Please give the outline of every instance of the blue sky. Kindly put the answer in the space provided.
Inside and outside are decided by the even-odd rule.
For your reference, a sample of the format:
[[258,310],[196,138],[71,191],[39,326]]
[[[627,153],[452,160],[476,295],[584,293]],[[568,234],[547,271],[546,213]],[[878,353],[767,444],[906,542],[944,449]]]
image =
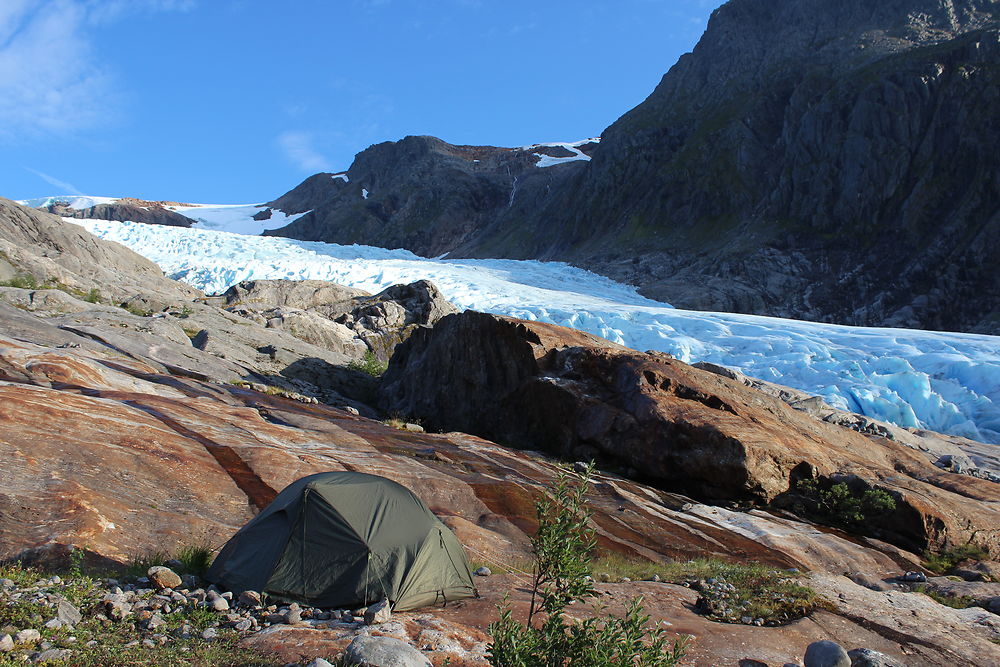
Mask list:
[[546,141],[568,141],[594,136],[650,93],[666,70],[697,43],[716,0],[0,0],[0,196],[18,198],[77,193],[214,203],[250,203],[274,198],[314,172],[346,170],[355,154],[369,145],[413,134],[431,134],[453,143],[513,146]]

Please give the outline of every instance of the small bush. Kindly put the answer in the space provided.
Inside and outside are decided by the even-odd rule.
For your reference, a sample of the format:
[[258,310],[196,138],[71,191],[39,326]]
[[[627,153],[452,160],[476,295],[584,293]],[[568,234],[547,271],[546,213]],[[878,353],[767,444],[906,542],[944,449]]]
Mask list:
[[965,544],[936,552],[926,551],[924,555],[926,568],[938,574],[946,574],[956,567],[961,562],[967,560],[983,560],[989,557],[988,551],[980,546],[972,544]]
[[704,600],[701,612],[712,620],[727,623],[744,623],[743,618],[760,619],[768,626],[782,625],[806,616],[823,603],[821,598],[811,589],[798,582],[798,576],[776,568],[756,563],[731,563],[719,559],[707,558],[661,563],[623,558],[619,555],[606,555],[593,561],[593,570],[599,579],[606,577],[613,581],[626,577],[633,580],[649,580],[656,574],[663,582],[690,586],[700,591]]
[[16,276],[6,281],[0,282],[0,286],[22,289],[39,289],[39,284],[37,280],[33,275],[26,274]]
[[142,308],[134,304],[129,303],[122,306],[125,310],[134,315],[140,317],[149,317],[154,313],[151,310]]
[[181,569],[183,574],[191,574],[202,576],[210,567],[214,559],[214,550],[209,545],[191,545],[182,548],[178,553],[176,559],[184,565]]
[[976,598],[971,596],[949,596],[930,588],[925,584],[919,584],[913,588],[914,592],[924,594],[940,604],[956,609],[965,609],[976,605]]
[[801,512],[815,517],[818,521],[848,530],[857,532],[863,530],[871,520],[895,510],[896,504],[892,496],[881,489],[866,489],[862,494],[857,494],[845,483],[837,483],[825,489],[819,479],[800,480],[795,487],[802,501],[797,507]]
[[365,373],[374,377],[379,377],[384,374],[388,367],[388,363],[380,361],[372,350],[368,350],[364,355],[363,359],[359,361],[357,360],[352,361],[348,364],[348,368]]
[[569,665],[576,667],[605,667],[611,665],[630,665],[636,667],[673,667],[685,654],[686,638],[669,641],[665,629],[648,627],[649,617],[644,613],[641,598],[628,603],[624,616],[597,616],[581,621],[567,620],[564,610],[570,604],[593,597],[594,592],[590,577],[590,557],[596,546],[596,536],[590,525],[590,513],[585,506],[585,497],[593,470],[592,465],[574,484],[567,472],[560,473],[551,492],[536,503],[538,530],[532,541],[535,562],[531,604],[525,625],[516,621],[506,600],[500,606],[500,619],[489,627],[494,641],[490,644],[489,662],[496,667],[551,667]]

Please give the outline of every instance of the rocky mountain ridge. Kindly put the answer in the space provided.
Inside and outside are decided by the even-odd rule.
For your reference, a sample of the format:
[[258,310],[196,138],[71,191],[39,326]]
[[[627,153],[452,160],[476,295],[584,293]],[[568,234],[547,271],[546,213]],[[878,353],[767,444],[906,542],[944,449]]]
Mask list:
[[562,259],[639,286],[644,294],[685,308],[754,313],[838,323],[1000,333],[995,249],[1000,246],[1000,186],[994,146],[1000,135],[1000,11],[991,0],[896,0],[874,4],[858,0],[833,4],[812,0],[731,0],[714,12],[701,42],[666,74],[651,96],[604,131],[588,154],[594,157],[538,170],[521,150],[454,146],[430,137],[411,137],[360,152],[346,180],[314,178],[270,204],[286,212],[313,211],[274,233],[304,239],[403,247],[425,255]]

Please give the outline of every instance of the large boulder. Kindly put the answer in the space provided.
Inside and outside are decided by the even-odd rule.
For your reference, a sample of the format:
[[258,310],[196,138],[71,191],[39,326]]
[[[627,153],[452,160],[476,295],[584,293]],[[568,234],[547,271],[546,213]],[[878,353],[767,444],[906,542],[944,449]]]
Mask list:
[[859,488],[881,488],[896,497],[897,510],[872,524],[872,533],[915,550],[971,540],[997,553],[1000,540],[993,527],[1000,524],[1000,485],[939,470],[917,452],[886,438],[862,434],[815,418],[743,383],[684,364],[660,353],[639,353],[587,334],[551,325],[471,312],[445,317],[434,329],[421,329],[399,347],[381,384],[382,408],[421,420],[433,430],[463,431],[526,448],[547,450],[573,460],[593,459],[666,489],[706,500],[757,504],[787,504],[799,479],[847,480]]

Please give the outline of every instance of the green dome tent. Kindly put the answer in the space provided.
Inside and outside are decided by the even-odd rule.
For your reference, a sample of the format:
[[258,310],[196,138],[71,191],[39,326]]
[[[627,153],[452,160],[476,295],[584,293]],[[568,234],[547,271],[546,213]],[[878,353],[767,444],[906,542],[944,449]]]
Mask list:
[[226,543],[205,577],[237,593],[247,590],[261,591],[276,598],[321,607],[353,608],[388,598],[396,610],[405,610],[477,595],[463,549],[449,529],[408,489],[384,477],[354,472],[327,472],[304,477],[285,488],[271,503]]

